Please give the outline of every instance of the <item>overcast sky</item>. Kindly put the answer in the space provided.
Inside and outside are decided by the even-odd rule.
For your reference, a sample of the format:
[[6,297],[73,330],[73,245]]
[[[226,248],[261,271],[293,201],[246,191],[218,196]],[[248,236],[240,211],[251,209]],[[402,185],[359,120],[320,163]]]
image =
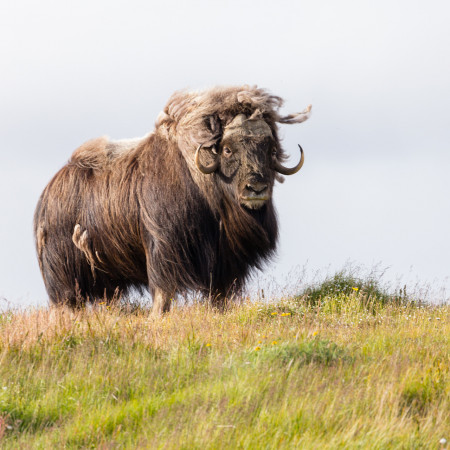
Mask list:
[[297,162],[297,142],[305,149],[305,164],[301,172],[276,187],[275,199],[281,224],[281,240],[277,260],[264,272],[282,279],[293,267],[307,265],[309,271],[326,268],[339,269],[349,260],[368,267],[377,263],[388,269],[387,278],[415,279],[441,287],[450,287],[450,201],[450,52],[449,3],[445,1],[254,1],[88,1],[66,2],[42,0],[38,2],[17,0],[0,3],[0,296],[15,304],[44,304],[47,300],[36,259],[32,234],[32,217],[38,197],[46,184],[80,144],[94,136],[108,135],[113,138],[141,136],[153,129],[155,119],[174,90],[217,85],[256,84],[285,99],[285,113],[300,111],[310,103],[314,106],[311,119],[301,125],[281,127],[285,148]]

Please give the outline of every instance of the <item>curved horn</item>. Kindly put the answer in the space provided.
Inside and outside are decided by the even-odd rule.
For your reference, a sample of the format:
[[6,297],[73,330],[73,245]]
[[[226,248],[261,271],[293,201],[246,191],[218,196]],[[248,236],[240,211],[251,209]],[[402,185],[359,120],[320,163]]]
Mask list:
[[219,166],[220,160],[217,158],[215,162],[208,166],[204,166],[200,161],[199,152],[203,145],[204,144],[200,144],[195,153],[195,163],[198,169],[204,174],[210,174],[217,170],[218,166]]
[[298,172],[301,168],[304,162],[304,153],[302,147],[298,144],[301,153],[301,157],[299,162],[295,167],[291,168],[287,168],[282,165],[276,160],[274,162],[274,170],[284,175],[292,175]]

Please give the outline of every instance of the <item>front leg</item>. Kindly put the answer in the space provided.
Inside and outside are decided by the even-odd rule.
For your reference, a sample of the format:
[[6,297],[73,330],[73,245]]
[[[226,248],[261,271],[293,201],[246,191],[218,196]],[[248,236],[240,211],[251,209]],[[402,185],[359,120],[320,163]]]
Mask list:
[[217,310],[221,312],[225,312],[230,304],[231,298],[230,300],[227,296],[220,292],[219,292],[214,295],[210,294],[209,299],[209,304],[212,308]]
[[155,288],[153,295],[153,303],[152,314],[156,316],[160,316],[164,313],[170,311],[172,298],[174,297],[174,293],[169,293],[165,292],[158,288]]

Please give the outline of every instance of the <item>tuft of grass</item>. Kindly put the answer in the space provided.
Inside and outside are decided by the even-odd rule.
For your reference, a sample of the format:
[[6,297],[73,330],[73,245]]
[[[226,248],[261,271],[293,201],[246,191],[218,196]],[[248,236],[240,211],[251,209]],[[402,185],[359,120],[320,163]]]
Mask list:
[[448,383],[448,373],[449,369],[448,362],[440,359],[436,359],[424,370],[416,371],[407,375],[401,395],[401,403],[407,413],[416,416],[426,416],[430,407],[432,408],[435,402],[442,397],[450,394]]
[[347,362],[351,360],[347,353],[346,349],[329,340],[321,339],[309,339],[296,343],[286,342],[279,344],[278,341],[273,341],[268,345],[257,351],[252,351],[251,357],[261,365],[263,371],[265,364],[293,365],[302,365],[315,364],[327,366],[337,363]]
[[177,308],[160,318],[153,318],[147,305],[107,305],[75,311],[64,308],[46,308],[0,313],[0,447],[5,449],[28,448],[249,448],[438,448],[440,439],[450,437],[450,306],[381,300],[376,290],[367,295],[369,282],[345,279],[337,277],[333,283],[322,285],[316,302],[293,297],[271,303],[243,301],[222,313],[198,302]]
[[359,276],[357,272],[351,268],[345,268],[315,285],[307,287],[303,292],[296,296],[297,300],[313,306],[341,297],[347,298],[353,296],[357,298],[363,306],[373,310],[374,305],[383,305],[390,303],[405,305],[416,302],[407,293],[406,286],[393,293],[389,292],[387,288],[381,284],[381,277],[374,274],[363,277]]

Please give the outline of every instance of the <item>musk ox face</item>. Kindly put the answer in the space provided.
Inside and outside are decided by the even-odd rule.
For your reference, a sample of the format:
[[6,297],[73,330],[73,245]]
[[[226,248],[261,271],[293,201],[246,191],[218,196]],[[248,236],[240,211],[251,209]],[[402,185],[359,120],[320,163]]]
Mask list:
[[224,135],[219,147],[220,153],[220,161],[219,178],[224,185],[224,192],[230,194],[242,205],[250,209],[259,209],[271,198],[275,175],[271,163],[272,154],[276,152],[277,146],[274,140],[269,126],[263,120],[251,121],[240,115],[225,130]]
[[298,165],[291,169],[283,167],[278,161],[278,156],[280,149],[279,143],[266,121],[260,117],[254,118],[248,118],[243,114],[239,114],[225,127],[222,138],[218,144],[209,148],[210,157],[213,162],[205,167],[200,161],[199,152],[203,145],[199,145],[195,157],[196,164],[200,171],[206,175],[211,174],[215,172],[219,179],[224,193],[228,198],[233,199],[248,209],[258,209],[262,207],[271,199],[276,172],[286,175],[290,175],[299,171],[303,163],[303,155]]

